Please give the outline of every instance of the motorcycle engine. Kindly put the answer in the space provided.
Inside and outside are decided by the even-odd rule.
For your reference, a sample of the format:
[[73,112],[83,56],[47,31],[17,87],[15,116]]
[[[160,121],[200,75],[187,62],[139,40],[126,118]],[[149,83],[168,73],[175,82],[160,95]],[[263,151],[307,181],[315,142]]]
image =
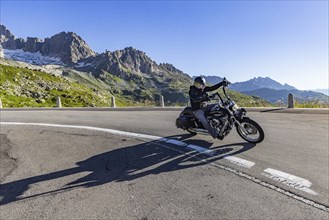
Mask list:
[[217,127],[221,130],[224,125],[226,124],[227,119],[228,118],[224,116],[220,118],[218,119],[219,118],[215,118],[211,119],[210,123],[213,127]]
[[220,121],[220,120],[213,118],[210,122],[210,123],[213,127],[217,127],[221,124]]
[[228,133],[230,132],[228,131],[227,130],[227,126],[229,125],[228,121],[228,117],[227,116],[223,116],[219,118],[213,118],[210,120],[210,124],[214,127],[220,128],[219,129],[220,133],[218,134],[224,136]]

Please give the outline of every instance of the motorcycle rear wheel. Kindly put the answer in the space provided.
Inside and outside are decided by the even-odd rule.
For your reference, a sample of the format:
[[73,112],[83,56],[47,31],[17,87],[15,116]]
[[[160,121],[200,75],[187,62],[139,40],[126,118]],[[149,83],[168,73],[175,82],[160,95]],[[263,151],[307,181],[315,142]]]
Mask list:
[[259,143],[263,141],[264,139],[264,132],[260,125],[256,122],[249,118],[245,118],[240,121],[240,125],[237,125],[236,128],[237,131],[241,138],[242,138],[250,143]]

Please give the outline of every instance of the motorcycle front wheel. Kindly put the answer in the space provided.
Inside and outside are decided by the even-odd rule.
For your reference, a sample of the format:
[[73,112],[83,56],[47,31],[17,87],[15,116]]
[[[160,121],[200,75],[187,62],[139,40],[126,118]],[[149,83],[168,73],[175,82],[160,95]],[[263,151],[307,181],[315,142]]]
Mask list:
[[236,128],[237,131],[241,138],[242,138],[250,143],[259,143],[263,141],[264,139],[264,132],[263,130],[258,123],[249,118],[245,118],[240,121],[240,125],[237,125]]

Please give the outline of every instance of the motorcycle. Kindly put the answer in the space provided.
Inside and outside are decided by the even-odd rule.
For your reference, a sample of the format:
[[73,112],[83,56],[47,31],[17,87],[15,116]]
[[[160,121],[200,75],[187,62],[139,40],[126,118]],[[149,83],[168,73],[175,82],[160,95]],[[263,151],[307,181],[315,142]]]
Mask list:
[[[238,135],[242,138],[250,143],[261,143],[264,139],[264,131],[258,123],[246,116],[247,111],[243,108],[239,108],[235,102],[228,96],[225,88],[228,86],[223,86],[223,92],[226,98],[224,101],[221,95],[217,92],[209,96],[209,99],[218,101],[218,103],[208,105],[206,111],[205,110],[206,117],[210,125],[218,129],[219,131],[218,139],[223,140],[225,136],[229,134],[235,125]],[[209,134],[202,124],[194,115],[191,107],[185,107],[176,120],[176,127],[182,129],[194,135],[200,133],[205,134]]]

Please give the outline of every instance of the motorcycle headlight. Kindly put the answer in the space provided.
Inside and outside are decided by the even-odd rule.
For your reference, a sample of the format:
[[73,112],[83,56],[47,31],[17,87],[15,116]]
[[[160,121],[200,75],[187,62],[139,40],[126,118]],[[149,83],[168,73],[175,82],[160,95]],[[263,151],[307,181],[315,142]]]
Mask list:
[[232,106],[232,110],[235,111],[239,108],[237,104],[235,104]]

